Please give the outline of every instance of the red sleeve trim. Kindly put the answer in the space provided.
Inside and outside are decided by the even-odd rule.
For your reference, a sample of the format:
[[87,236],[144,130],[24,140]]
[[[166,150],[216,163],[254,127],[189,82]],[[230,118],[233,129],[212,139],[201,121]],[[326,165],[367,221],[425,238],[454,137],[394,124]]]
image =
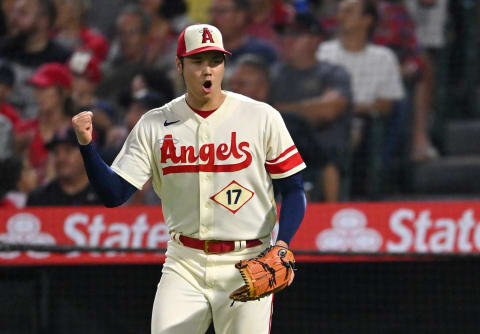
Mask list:
[[270,164],[274,163],[295,149],[297,148],[295,147],[297,146],[293,145],[292,146],[288,148],[276,158],[271,160],[267,160],[266,162]]
[[265,166],[267,170],[270,174],[281,174],[287,172],[292,169],[303,163],[303,160],[298,152],[297,152],[285,160],[279,163],[275,164],[266,164]]

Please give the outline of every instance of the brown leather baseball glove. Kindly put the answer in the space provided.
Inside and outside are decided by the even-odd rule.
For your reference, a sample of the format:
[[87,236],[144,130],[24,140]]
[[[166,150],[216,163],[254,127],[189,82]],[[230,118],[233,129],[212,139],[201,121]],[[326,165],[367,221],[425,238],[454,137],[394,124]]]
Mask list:
[[251,259],[240,261],[234,265],[240,272],[245,282],[245,285],[237,289],[230,294],[230,298],[234,301],[246,302],[246,301],[259,299],[273,293],[280,291],[290,284],[294,274],[293,275],[295,260],[292,251],[287,248],[280,246],[271,246],[256,257]]

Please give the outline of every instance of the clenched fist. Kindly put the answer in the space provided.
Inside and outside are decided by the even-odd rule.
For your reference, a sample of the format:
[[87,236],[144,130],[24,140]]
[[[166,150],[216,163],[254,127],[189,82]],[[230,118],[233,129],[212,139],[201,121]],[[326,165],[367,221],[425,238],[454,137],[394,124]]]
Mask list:
[[85,111],[75,115],[72,119],[72,125],[77,137],[78,142],[82,145],[86,145],[90,143],[92,139],[93,126],[92,122],[93,114],[91,111]]

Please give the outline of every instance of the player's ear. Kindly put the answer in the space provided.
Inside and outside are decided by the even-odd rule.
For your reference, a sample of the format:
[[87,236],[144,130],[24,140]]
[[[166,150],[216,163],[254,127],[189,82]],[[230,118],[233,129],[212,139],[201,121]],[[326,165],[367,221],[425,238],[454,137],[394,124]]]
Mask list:
[[176,60],[176,67],[179,74],[183,74],[183,59],[180,59],[177,55]]

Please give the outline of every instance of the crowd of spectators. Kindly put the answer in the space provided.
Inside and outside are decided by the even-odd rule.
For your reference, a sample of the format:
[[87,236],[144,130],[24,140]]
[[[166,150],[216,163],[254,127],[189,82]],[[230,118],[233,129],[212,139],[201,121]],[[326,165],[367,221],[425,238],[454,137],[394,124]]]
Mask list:
[[[407,160],[419,162],[437,158],[439,154],[429,135],[429,124],[434,112],[435,54],[445,46],[445,27],[448,11],[448,0],[133,0],[115,1],[122,6],[112,11],[111,27],[105,27],[105,22],[93,19],[110,10],[111,2],[106,0],[3,0],[0,11],[0,207],[20,207],[35,205],[97,205],[100,201],[89,185],[71,127],[71,117],[82,110],[92,110],[94,114],[95,143],[105,161],[111,164],[129,132],[144,113],[184,93],[183,82],[175,70],[175,52],[178,35],[187,26],[196,22],[214,24],[222,32],[226,49],[233,53],[228,59],[224,88],[273,105],[281,114],[309,168],[304,177],[309,200],[335,202],[365,192],[366,173],[372,140],[382,140],[383,149],[378,153],[387,171],[397,153],[409,143]],[[159,204],[148,183],[144,189],[131,198],[128,204]],[[370,129],[376,122],[383,122],[387,131],[380,137],[373,137]]]

